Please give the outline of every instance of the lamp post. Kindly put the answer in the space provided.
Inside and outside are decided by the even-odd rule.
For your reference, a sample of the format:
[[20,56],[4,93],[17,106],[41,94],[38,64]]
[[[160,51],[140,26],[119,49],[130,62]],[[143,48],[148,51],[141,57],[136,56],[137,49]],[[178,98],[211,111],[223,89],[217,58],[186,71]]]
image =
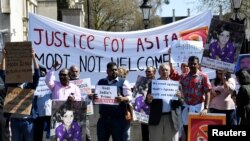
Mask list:
[[142,11],[143,17],[144,29],[147,29],[149,24],[150,11],[152,7],[149,3],[148,5],[148,0],[143,0],[143,3],[140,7]]

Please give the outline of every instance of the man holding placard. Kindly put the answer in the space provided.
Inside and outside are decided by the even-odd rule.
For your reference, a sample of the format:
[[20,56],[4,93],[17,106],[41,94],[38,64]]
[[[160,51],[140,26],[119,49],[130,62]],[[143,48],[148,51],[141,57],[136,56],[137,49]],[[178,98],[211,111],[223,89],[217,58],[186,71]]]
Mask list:
[[51,89],[52,93],[52,100],[56,100],[67,101],[67,100],[72,101],[81,101],[81,95],[79,87],[74,84],[70,82],[69,71],[67,68],[64,68],[60,70],[59,75],[59,80],[61,81],[56,81],[55,78],[54,73],[57,66],[59,66],[59,62],[56,61],[54,65],[53,63],[53,67],[47,74],[46,79],[45,81],[48,86]]
[[[80,80],[80,72],[79,68],[75,65],[73,65],[69,68],[69,72],[70,80],[72,81],[76,80]],[[91,141],[91,137],[89,123],[89,115],[86,114],[86,120],[85,118],[86,128],[86,141]],[[93,107],[93,103],[91,102],[88,101],[91,101],[92,100],[88,98],[88,96],[86,96],[86,98],[83,100],[88,102],[90,103],[86,103],[88,104],[87,107],[87,109],[89,104],[91,106],[92,103],[92,109]],[[86,94],[84,95],[88,95],[91,93],[86,93],[88,94],[84,93]],[[79,86],[80,90],[81,90],[81,89]]]
[[132,95],[131,88],[128,81],[123,78],[119,78],[117,74],[118,74],[118,71],[117,64],[113,62],[111,62],[107,64],[107,73],[109,75],[105,78],[99,80],[96,87],[96,94],[95,101],[101,101],[97,99],[106,99],[111,97],[115,94],[117,95],[113,98],[116,100],[112,104],[111,100],[105,101],[108,103],[106,104],[104,103],[99,105],[99,111],[100,117],[97,124],[97,133],[98,141],[109,141],[110,135],[112,136],[113,141],[128,141],[128,137],[127,132],[130,126],[130,121],[125,120],[126,107],[128,103],[132,99]]
[[[161,64],[159,68],[159,72],[160,78],[156,80],[152,80],[152,81],[149,85],[148,93],[146,98],[146,102],[150,105],[149,126],[149,140],[152,141],[178,141],[179,139],[179,131],[178,133],[179,127],[179,112],[178,110],[176,111],[175,110],[180,106],[180,104],[176,95],[176,94],[179,90],[179,85],[178,81],[174,81],[170,79],[170,66],[166,64]],[[174,111],[176,112],[172,112],[173,109]]]
[[[17,79],[18,83],[5,83],[5,88],[7,92],[7,93],[4,104],[4,111],[9,113],[13,113],[11,116],[11,123],[12,141],[33,141],[33,120],[34,120],[31,114],[31,110],[32,102],[34,91],[37,87],[40,75],[39,68],[38,64],[35,57],[35,53],[33,49],[32,50],[32,58],[34,66],[33,82],[27,83],[22,83]],[[5,61],[5,57],[10,58],[11,57],[6,55],[11,55],[11,56],[15,55],[10,52],[9,53],[11,47],[9,47],[8,52],[5,49],[3,50],[2,67],[0,71],[0,76],[3,80],[5,82],[10,80],[7,81],[7,76],[11,73],[6,71],[5,69],[7,65],[8,68],[9,62]],[[31,50],[31,44],[22,47],[23,43],[18,43],[20,44],[20,48],[19,53],[22,49],[25,51]],[[20,60],[20,62],[15,62],[17,68],[21,68],[23,65],[22,61],[25,62],[26,61]],[[16,72],[20,72],[24,71],[29,70],[29,68],[23,69],[24,68],[14,71]],[[24,64],[28,66],[29,62]],[[26,53],[26,57],[30,56]],[[15,51],[19,50],[15,48],[16,49]],[[13,81],[13,78],[9,78],[12,79]],[[6,62],[6,66],[5,65]]]

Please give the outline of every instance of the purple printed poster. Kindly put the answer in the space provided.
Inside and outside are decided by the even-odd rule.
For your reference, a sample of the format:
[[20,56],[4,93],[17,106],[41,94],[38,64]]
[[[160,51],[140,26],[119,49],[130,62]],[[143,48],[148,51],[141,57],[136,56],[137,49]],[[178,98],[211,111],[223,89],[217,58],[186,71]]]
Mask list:
[[202,66],[208,67],[214,69],[222,70],[226,70],[229,72],[234,72],[236,64],[237,59],[240,52],[244,37],[244,25],[229,22],[223,21],[213,18],[210,25],[209,32],[206,43],[201,63]]
[[85,136],[85,132],[83,127],[85,126],[86,108],[86,103],[82,101],[52,101],[52,108],[51,127],[51,139],[54,140],[58,140],[63,141],[61,140],[74,141],[83,141]]

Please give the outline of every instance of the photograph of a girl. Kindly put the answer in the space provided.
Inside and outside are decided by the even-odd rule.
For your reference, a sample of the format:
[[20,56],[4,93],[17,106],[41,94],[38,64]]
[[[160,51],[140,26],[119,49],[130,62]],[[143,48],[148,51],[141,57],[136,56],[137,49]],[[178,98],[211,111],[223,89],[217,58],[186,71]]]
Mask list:
[[52,124],[53,124],[52,127],[54,127],[54,131],[55,137],[54,135],[54,140],[59,141],[83,141],[83,134],[84,136],[82,129],[83,121],[84,117],[82,113],[86,113],[84,108],[81,105],[83,104],[80,102],[75,101],[73,102],[66,102],[62,104],[61,105],[56,111],[54,114]]
[[216,18],[212,18],[204,50],[201,62],[201,65],[208,68],[219,70],[225,70],[228,72],[233,73],[234,71],[237,60],[240,53],[244,37],[244,25],[239,24],[227,21],[220,20]]
[[230,28],[228,24],[222,24],[224,25],[219,25],[215,31],[214,32],[216,40],[212,43],[210,44],[209,49],[210,54],[210,58],[223,61],[224,62],[232,63],[234,62],[235,52],[235,48],[231,40],[231,33]]

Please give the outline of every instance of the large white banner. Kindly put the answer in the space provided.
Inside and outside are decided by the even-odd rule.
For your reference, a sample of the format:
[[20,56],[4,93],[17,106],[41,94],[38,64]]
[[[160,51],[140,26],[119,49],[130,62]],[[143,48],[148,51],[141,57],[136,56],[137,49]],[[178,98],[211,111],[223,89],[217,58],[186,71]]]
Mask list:
[[[138,74],[142,74],[146,66],[155,66],[157,69],[161,64],[169,61],[168,50],[172,42],[172,41],[181,39],[186,40],[201,40],[205,42],[207,34],[207,31],[211,21],[212,15],[210,11],[205,11],[194,16],[166,25],[150,29],[130,32],[107,32],[88,29],[64,23],[45,17],[29,13],[29,39],[32,43],[34,49],[35,49],[39,62],[50,69],[55,60],[62,62],[58,69],[68,68],[72,65],[78,65],[81,71],[81,77],[83,78],[91,76],[92,85],[95,85],[99,79],[106,76],[106,64],[111,61],[115,62],[120,66],[127,68],[130,72],[128,78],[129,82],[135,83]],[[200,38],[193,38],[198,36]]]

